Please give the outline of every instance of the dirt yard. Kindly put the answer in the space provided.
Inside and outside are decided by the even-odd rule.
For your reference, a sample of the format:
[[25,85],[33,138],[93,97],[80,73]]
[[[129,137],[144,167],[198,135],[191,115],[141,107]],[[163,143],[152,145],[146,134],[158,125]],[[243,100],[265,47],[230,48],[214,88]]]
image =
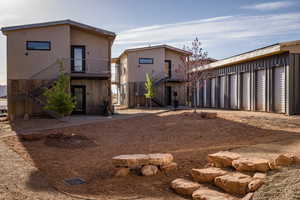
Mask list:
[[[300,141],[300,118],[274,114],[248,112],[218,111],[218,119],[200,119],[189,114],[184,111],[176,111],[133,118],[116,120],[48,131],[46,133],[63,133],[69,135],[75,134],[78,140],[74,139],[74,144],[70,145],[67,140],[58,140],[55,144],[52,139],[47,138],[37,141],[24,141],[16,136],[7,137],[2,139],[6,144],[43,173],[50,184],[61,191],[90,198],[105,199],[167,199],[174,200],[182,198],[172,192],[169,187],[170,180],[181,177],[189,177],[190,169],[204,167],[207,163],[206,158],[207,154],[223,150],[243,149],[247,154],[255,144],[264,146],[284,141],[286,146],[293,145],[293,142]],[[165,152],[172,153],[180,167],[177,171],[168,175],[160,174],[154,177],[131,176],[124,178],[117,178],[113,176],[114,170],[111,163],[111,157],[122,154],[156,153]],[[76,186],[69,186],[64,183],[64,179],[79,178],[86,180],[87,184]],[[279,146],[283,152],[286,148],[280,144],[275,147],[279,153]],[[84,142],[80,143],[80,137]]]

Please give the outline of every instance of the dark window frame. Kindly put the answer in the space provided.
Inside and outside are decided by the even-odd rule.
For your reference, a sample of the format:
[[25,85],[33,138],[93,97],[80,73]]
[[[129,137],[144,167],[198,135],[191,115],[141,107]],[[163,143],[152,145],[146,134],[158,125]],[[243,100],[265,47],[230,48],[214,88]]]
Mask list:
[[[86,73],[86,46],[84,45],[71,45],[71,72],[74,73]],[[81,48],[83,52],[83,53],[82,57],[83,61],[82,71],[75,71],[74,53],[74,49],[76,48]]]
[[[51,42],[49,41],[26,41],[26,50],[35,51],[51,51]],[[47,43],[49,45],[49,49],[33,49],[29,47],[29,43],[31,42],[38,43]]]
[[[139,58],[139,64],[154,64],[154,58]],[[140,61],[144,59],[145,60],[150,60],[153,62],[149,63],[143,63]]]

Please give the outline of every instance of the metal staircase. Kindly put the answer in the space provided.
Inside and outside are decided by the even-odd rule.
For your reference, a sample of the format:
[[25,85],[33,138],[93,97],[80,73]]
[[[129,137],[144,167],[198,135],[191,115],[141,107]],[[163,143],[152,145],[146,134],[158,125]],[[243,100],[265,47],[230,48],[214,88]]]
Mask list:
[[42,84],[34,88],[33,88],[29,91],[22,91],[21,97],[22,96],[29,99],[37,105],[41,107],[45,113],[51,117],[56,119],[61,120],[62,116],[59,114],[53,111],[43,109],[46,105],[47,101],[43,94],[45,90],[46,89],[50,89],[54,84],[56,80],[58,80],[59,73],[59,69],[62,61],[61,60],[57,60],[56,62],[48,66],[30,77],[29,80],[43,80]]
[[[154,81],[153,84],[154,89],[158,88],[160,85],[161,84],[166,82],[169,78],[169,76],[167,76],[165,72],[161,72],[153,76]],[[151,101],[160,107],[164,107],[165,106],[162,102],[161,103],[159,99],[154,97],[154,98],[151,99]]]

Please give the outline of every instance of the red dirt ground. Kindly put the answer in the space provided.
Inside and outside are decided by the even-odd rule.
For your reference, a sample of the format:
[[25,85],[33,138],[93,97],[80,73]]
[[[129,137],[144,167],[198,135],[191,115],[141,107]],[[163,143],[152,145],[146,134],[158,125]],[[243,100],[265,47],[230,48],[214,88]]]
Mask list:
[[[100,123],[49,131],[46,133],[54,133],[61,132],[68,135],[74,134],[86,137],[90,140],[92,145],[84,145],[79,148],[72,148],[47,144],[46,139],[35,141],[23,141],[15,136],[3,139],[9,146],[26,160],[39,169],[46,177],[50,184],[62,191],[74,194],[102,199],[137,199],[141,198],[166,199],[182,199],[170,190],[169,183],[174,179],[180,177],[188,177],[192,168],[202,167],[207,163],[206,158],[207,154],[223,150],[229,150],[250,145],[268,143],[295,136],[295,132],[299,132],[300,126],[298,118],[292,118],[281,115],[262,113],[219,111],[217,119],[200,119],[183,111],[176,111],[166,113],[134,118],[102,122]],[[131,176],[123,178],[113,177],[113,167],[111,163],[111,157],[122,154],[152,153],[165,152],[172,153],[180,167],[177,171],[168,175],[162,174],[152,177]],[[67,186],[62,180],[76,177],[86,179],[87,184],[76,186]],[[284,122],[285,126],[279,123]]]

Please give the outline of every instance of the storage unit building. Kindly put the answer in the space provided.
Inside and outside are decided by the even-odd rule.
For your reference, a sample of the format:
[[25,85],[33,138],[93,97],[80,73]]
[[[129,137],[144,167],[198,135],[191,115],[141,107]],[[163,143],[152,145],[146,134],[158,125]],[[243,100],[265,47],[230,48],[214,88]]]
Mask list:
[[233,109],[272,112],[290,114],[300,114],[300,41],[292,41],[272,45],[215,62],[198,68],[193,70],[205,74],[201,76],[204,84],[203,90],[198,90],[199,96],[203,96],[204,104],[197,104],[201,107],[212,107],[226,109]]

